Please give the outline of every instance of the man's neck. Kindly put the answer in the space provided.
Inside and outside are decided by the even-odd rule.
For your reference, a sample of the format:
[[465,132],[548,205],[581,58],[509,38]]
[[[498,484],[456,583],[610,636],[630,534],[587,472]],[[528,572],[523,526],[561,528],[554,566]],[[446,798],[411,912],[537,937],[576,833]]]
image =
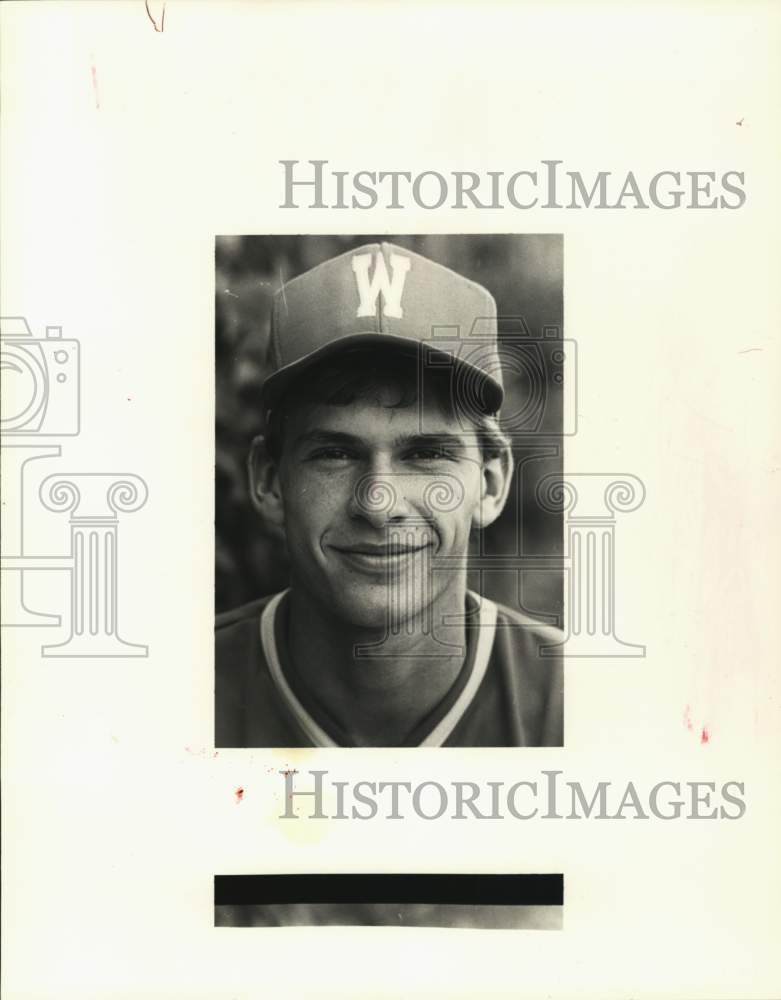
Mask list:
[[[465,580],[438,597],[428,612],[428,620],[437,624],[431,629],[423,629],[421,620],[406,621],[397,634],[388,634],[386,628],[350,627],[313,599],[304,588],[294,586],[291,592],[287,646],[295,670],[311,696],[350,737],[351,743],[361,746],[397,746],[403,744],[415,728],[443,699],[458,677],[466,655],[466,633],[463,621],[466,593]],[[359,647],[371,647],[366,655],[358,655]],[[457,623],[452,625],[439,624],[449,619]]]

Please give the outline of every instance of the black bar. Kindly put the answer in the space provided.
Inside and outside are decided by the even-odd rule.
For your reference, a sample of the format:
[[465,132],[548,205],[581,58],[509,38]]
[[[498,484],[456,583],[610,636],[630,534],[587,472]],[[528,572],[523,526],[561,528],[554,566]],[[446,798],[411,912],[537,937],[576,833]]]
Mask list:
[[386,874],[214,875],[214,905],[255,905],[289,903],[405,903],[471,905],[563,905],[563,874],[495,874]]

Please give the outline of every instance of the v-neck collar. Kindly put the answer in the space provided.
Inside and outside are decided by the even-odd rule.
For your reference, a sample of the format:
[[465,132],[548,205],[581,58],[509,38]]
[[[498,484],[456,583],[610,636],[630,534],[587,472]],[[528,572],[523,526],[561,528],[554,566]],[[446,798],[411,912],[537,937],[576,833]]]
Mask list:
[[[477,620],[470,625],[476,636],[473,647],[471,670],[456,699],[443,715],[434,722],[428,732],[416,745],[422,747],[442,747],[471,704],[488,667],[496,629],[497,609],[493,602],[469,590],[466,598],[472,605],[471,611],[477,610]],[[336,747],[340,746],[317,721],[297,696],[283,670],[277,640],[277,619],[282,603],[289,591],[285,590],[271,598],[260,617],[260,636],[263,650],[272,680],[281,699],[303,732],[315,747]]]

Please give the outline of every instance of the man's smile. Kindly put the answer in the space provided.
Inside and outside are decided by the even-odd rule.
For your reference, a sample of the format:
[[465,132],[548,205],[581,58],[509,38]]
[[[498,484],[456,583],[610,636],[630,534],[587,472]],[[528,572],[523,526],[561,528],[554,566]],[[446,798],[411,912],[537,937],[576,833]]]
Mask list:
[[400,568],[408,561],[426,550],[430,550],[433,546],[430,540],[412,542],[399,540],[392,540],[382,543],[347,543],[331,544],[327,547],[335,551],[340,558],[358,569],[374,571]]

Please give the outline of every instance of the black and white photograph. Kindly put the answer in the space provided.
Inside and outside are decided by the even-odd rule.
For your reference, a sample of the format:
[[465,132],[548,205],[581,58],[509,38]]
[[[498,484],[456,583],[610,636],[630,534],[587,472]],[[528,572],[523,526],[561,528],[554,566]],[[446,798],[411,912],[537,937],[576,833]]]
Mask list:
[[763,0],[589,2],[266,0],[8,0],[0,5],[0,374],[2,710],[2,1000],[474,1000],[770,1000],[781,995],[780,716],[781,302],[781,5]]
[[561,239],[560,235],[219,237],[216,242],[216,747],[518,747],[563,745],[561,511],[539,501],[539,486],[561,473],[564,369]]

